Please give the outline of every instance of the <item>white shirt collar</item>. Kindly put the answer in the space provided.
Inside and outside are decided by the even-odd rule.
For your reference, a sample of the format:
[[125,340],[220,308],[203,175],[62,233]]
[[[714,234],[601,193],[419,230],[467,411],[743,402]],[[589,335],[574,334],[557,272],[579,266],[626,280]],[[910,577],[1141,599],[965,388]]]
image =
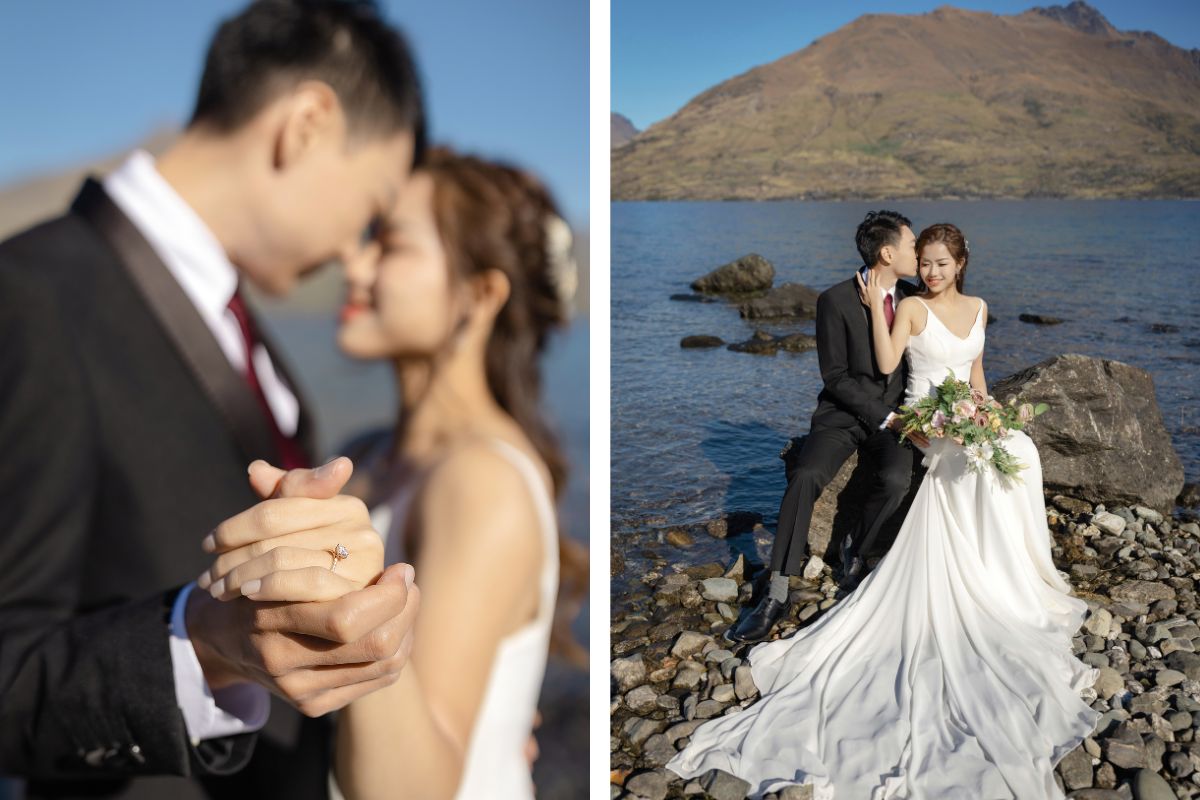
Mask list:
[[104,179],[103,185],[107,193],[146,238],[201,314],[208,320],[220,319],[237,289],[238,273],[219,242],[205,223],[157,170],[153,156],[142,150],[137,150],[119,167]]

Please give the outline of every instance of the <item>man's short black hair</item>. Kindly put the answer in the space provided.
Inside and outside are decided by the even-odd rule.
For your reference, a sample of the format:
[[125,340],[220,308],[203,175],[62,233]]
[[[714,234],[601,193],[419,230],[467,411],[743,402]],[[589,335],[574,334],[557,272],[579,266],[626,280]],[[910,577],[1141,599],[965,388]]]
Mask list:
[[903,226],[911,227],[911,221],[897,212],[886,210],[869,212],[858,227],[855,238],[857,249],[865,265],[871,267],[878,263],[881,249],[885,246],[898,244]]
[[204,125],[225,133],[238,129],[280,94],[303,80],[319,80],[329,85],[337,95],[345,113],[350,134],[360,137],[411,131],[414,135],[414,161],[419,163],[426,144],[426,126],[421,85],[413,56],[402,34],[382,19],[374,3],[366,0],[258,0],[220,25],[209,47],[191,125]]

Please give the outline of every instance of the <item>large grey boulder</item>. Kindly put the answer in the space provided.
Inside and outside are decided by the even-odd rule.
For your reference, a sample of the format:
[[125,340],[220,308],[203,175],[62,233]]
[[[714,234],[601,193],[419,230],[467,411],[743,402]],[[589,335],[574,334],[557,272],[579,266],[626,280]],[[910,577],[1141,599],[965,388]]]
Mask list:
[[696,291],[711,294],[748,294],[767,290],[772,286],[775,273],[774,267],[770,261],[758,254],[752,253],[721,266],[691,283],[691,288]]
[[800,318],[805,319],[815,318],[817,301],[820,292],[805,285],[796,283],[786,283],[769,291],[765,296],[747,301],[739,306],[740,315],[747,319]]
[[1047,403],[1051,409],[1036,419],[1026,430],[1038,447],[1043,471],[1043,484],[1048,492],[1067,494],[1097,502],[1139,503],[1170,513],[1183,486],[1184,472],[1157,405],[1153,382],[1148,372],[1124,363],[1069,353],[1051,358],[998,382],[992,389],[994,395],[1005,402],[1015,396],[1020,402]]

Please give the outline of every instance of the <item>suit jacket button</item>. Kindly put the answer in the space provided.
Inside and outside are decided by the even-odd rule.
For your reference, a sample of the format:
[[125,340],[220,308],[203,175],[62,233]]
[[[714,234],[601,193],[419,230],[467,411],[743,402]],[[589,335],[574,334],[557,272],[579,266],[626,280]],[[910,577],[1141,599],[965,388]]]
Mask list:
[[139,745],[133,744],[128,749],[129,756],[138,764],[146,764],[146,759]]

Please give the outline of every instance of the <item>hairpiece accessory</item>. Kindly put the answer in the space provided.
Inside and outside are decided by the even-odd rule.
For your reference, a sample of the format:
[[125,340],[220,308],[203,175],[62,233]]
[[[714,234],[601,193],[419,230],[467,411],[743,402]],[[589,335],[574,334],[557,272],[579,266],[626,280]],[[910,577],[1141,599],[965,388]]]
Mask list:
[[564,219],[556,214],[549,214],[544,223],[544,231],[546,243],[546,255],[550,269],[550,279],[564,312],[568,316],[578,284],[578,266],[573,254],[573,236],[570,228]]

